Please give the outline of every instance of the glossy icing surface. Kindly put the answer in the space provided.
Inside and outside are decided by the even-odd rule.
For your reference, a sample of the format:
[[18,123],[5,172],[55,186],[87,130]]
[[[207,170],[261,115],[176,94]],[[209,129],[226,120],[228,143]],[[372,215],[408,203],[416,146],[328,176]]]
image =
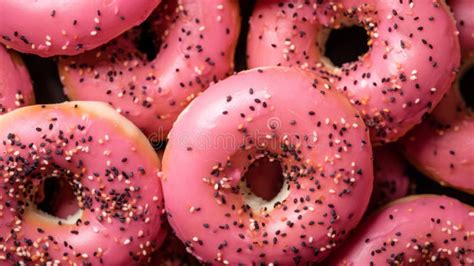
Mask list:
[[7,50],[4,46],[0,44],[0,115],[26,105],[32,104],[35,102],[33,89],[31,80],[27,69],[20,57],[15,53]]
[[470,56],[474,56],[474,1],[468,0],[449,0],[448,2],[455,17],[457,23],[457,27],[459,31],[459,36],[461,48],[464,57]]

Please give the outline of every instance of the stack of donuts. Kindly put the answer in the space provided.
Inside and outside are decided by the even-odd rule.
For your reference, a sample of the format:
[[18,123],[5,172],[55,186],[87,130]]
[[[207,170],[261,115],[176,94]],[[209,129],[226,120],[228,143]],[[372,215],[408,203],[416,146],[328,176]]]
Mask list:
[[2,0],[0,10],[0,265],[443,265],[474,265],[474,0],[222,0],[90,0],[86,1]]

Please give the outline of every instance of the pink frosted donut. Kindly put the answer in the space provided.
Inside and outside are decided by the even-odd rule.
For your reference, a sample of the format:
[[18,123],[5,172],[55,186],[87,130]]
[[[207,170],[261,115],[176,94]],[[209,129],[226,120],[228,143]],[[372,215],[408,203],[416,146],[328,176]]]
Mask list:
[[[145,137],[134,125],[105,104],[90,102],[72,102],[54,105],[25,107],[0,116],[0,209],[0,264],[41,265],[134,265],[146,260],[156,248],[156,243],[163,234],[161,218],[163,197],[159,179],[160,161]],[[72,215],[62,218],[41,211],[34,202],[36,193],[41,195],[42,182],[51,177],[65,180],[73,190],[79,209]]]
[[457,27],[459,31],[459,37],[461,49],[464,56],[474,55],[474,1],[470,0],[447,0],[453,12],[457,22]]
[[432,195],[418,195],[404,198],[390,204],[372,216],[358,228],[355,233],[340,250],[336,251],[327,265],[355,266],[360,265],[474,265],[474,207],[463,204],[455,199],[444,196]]
[[396,148],[393,144],[389,144],[382,147],[376,147],[374,150],[374,187],[370,203],[371,208],[382,206],[389,202],[405,196],[410,192],[410,180],[406,172],[407,172],[408,165],[404,158],[399,154]]
[[35,101],[33,89],[28,71],[21,58],[16,53],[6,50],[0,43],[0,115],[26,105],[33,104]]
[[117,110],[133,122],[154,141],[164,140],[177,116],[191,100],[212,83],[229,75],[233,70],[234,53],[240,28],[240,18],[237,0],[213,0],[205,1],[187,0],[181,1],[171,0],[163,3],[150,20],[152,30],[162,46],[155,59],[151,60],[136,48],[135,40],[138,34],[136,29],[120,37],[109,45],[82,55],[62,60],[59,66],[60,74],[65,87],[65,93],[73,100],[96,100],[109,103]]
[[[454,21],[444,1],[433,0],[409,1],[348,0],[316,1],[320,4],[301,0],[259,0],[251,17],[247,50],[249,67],[276,65],[287,66],[296,66],[329,75],[334,79],[336,89],[344,92],[355,107],[359,109],[366,123],[371,130],[371,140],[375,143],[391,142],[404,135],[408,130],[421,121],[423,115],[438,103],[449,88],[453,80],[460,61],[460,50]],[[331,30],[355,24],[365,27],[369,38],[369,51],[356,61],[347,63],[338,69],[324,54],[325,43]]]
[[[401,142],[404,152],[408,159],[421,171],[426,175],[438,181],[442,185],[446,185],[474,194],[474,140],[473,136],[474,128],[474,115],[471,109],[467,106],[460,92],[460,80],[466,71],[474,67],[474,57],[470,57],[463,65],[459,73],[458,78],[453,87],[448,93],[440,104],[436,108],[429,118],[403,138]],[[471,89],[474,89],[474,84],[470,84]]]
[[35,54],[45,57],[57,55],[74,55],[97,47],[111,40],[130,28],[143,22],[158,4],[161,0],[91,0],[85,1],[75,0],[71,1],[59,0],[19,0],[1,0],[0,5],[2,15],[0,22],[0,42],[18,51]]
[[[359,115],[345,98],[334,90],[327,89],[331,85],[323,79],[308,72],[296,69],[269,67],[242,72],[212,86],[188,106],[179,117],[170,133],[163,160],[163,186],[168,219],[176,234],[185,244],[188,250],[204,263],[257,265],[272,263],[282,265],[322,261],[358,223],[366,208],[372,190],[373,169],[368,131]],[[283,185],[272,199],[266,200],[257,196],[244,183],[247,171],[255,162],[264,159],[280,162]]]

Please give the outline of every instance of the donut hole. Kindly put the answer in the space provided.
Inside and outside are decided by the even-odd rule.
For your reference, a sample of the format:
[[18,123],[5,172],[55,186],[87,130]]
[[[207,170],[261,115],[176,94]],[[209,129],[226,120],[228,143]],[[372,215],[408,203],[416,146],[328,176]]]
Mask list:
[[459,82],[459,89],[462,97],[465,103],[469,109],[474,110],[474,64],[473,64],[468,67],[468,68],[461,76]]
[[271,161],[266,157],[254,161],[249,167],[243,178],[249,191],[258,197],[266,201],[270,201],[276,197],[282,189],[284,182],[284,177],[282,173],[283,171],[280,162],[275,160]]
[[150,61],[154,60],[157,56],[160,50],[161,45],[161,41],[154,30],[152,28],[152,23],[146,21],[140,25],[140,33],[135,41],[135,45],[138,50],[142,53],[146,55],[147,60]]
[[40,186],[36,193],[35,198],[37,209],[44,213],[60,219],[66,219],[71,216],[77,213],[80,209],[73,189],[69,183],[63,178],[55,177],[47,177],[44,181]]
[[329,31],[326,42],[324,43],[323,50],[324,55],[335,67],[340,67],[344,64],[356,61],[362,56],[368,52],[369,48],[368,44],[369,38],[366,30],[362,27],[354,24],[353,26],[343,27],[337,29],[333,29]]
[[289,195],[290,190],[289,189],[288,179],[285,177],[282,166],[280,161],[266,157],[262,157],[254,161],[247,167],[245,173],[240,177],[239,190],[244,204],[255,212],[266,211],[270,211],[286,200]]

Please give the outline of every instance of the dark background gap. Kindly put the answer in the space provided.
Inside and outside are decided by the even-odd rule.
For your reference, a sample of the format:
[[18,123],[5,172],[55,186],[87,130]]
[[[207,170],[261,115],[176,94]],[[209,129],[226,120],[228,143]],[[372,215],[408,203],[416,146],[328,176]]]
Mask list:
[[470,109],[474,111],[474,63],[462,76],[459,83],[460,89],[461,94],[466,104]]
[[161,39],[157,37],[156,33],[152,30],[152,24],[147,20],[139,26],[140,28],[140,34],[137,40],[135,40],[135,44],[138,50],[146,55],[149,62],[156,58],[160,50],[161,46]]
[[59,103],[63,102],[67,100],[67,98],[64,94],[62,88],[63,87],[60,81],[56,63],[57,59],[55,58],[44,58],[34,55],[26,55],[22,54],[23,58],[28,69],[32,80],[37,104]]
[[247,37],[249,29],[249,21],[252,11],[255,6],[256,2],[255,0],[239,0],[240,7],[241,23],[241,29],[238,41],[234,60],[235,66],[235,71],[238,72],[247,69],[247,55],[246,51],[247,45]]

